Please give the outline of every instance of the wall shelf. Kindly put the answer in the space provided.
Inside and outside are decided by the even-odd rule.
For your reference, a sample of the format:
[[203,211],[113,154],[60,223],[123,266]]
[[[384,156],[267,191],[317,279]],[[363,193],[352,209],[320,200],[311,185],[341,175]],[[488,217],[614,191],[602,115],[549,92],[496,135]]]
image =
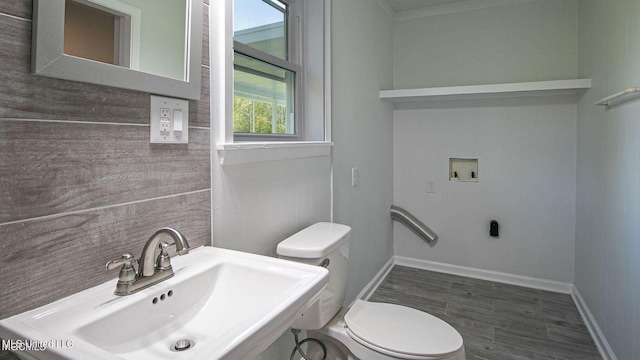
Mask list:
[[591,79],[571,79],[567,80],[561,80],[530,82],[478,85],[406,89],[384,90],[380,91],[380,98],[394,102],[439,101],[462,100],[488,99],[501,98],[536,96],[552,96],[575,95],[587,89],[591,88]]

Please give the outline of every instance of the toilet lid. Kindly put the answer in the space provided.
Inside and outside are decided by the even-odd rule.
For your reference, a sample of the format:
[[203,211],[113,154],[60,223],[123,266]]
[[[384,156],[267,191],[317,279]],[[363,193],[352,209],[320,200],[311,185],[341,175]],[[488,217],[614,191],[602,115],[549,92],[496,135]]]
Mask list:
[[442,356],[458,351],[463,345],[463,340],[460,334],[450,325],[440,319],[419,310],[397,305],[356,300],[347,313],[344,318],[350,336],[363,345],[399,357],[403,355],[414,356]]

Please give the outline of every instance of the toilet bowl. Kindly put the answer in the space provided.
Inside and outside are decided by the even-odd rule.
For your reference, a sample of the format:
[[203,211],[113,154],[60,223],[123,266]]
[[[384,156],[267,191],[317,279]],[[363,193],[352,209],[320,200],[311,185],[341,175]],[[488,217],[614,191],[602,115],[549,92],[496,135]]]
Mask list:
[[[438,318],[420,311],[402,306],[357,300],[350,308],[341,310],[324,328],[316,331],[308,331],[308,336],[318,339],[324,343],[327,348],[328,354],[327,359],[334,360],[350,360],[354,359],[373,360],[405,359],[412,360],[466,360],[462,337],[453,327]],[[313,359],[320,359],[323,351],[315,350],[310,354]]]
[[[329,273],[329,283],[318,299],[293,323],[293,328],[307,330],[309,336],[322,341],[326,348],[328,360],[385,360],[396,359],[419,360],[466,360],[462,336],[450,325],[427,313],[414,309],[398,305],[357,300],[348,308],[341,308],[345,296],[348,254],[348,245],[351,229],[345,225],[324,222],[315,224],[295,234],[278,244],[277,251],[279,257],[290,260],[328,267]],[[323,351],[311,347],[309,355],[314,359],[320,359]]]

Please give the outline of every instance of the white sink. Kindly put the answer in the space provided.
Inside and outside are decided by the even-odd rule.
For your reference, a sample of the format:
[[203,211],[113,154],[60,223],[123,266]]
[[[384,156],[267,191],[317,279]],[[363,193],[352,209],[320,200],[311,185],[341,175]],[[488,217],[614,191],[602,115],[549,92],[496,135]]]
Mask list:
[[[28,340],[49,343],[47,351],[27,351],[19,354],[26,358],[41,359],[189,359],[248,359],[260,353],[282,334],[318,295],[328,281],[328,271],[321,267],[307,265],[274,258],[211,247],[203,247],[191,251],[188,255],[172,257],[175,277],[131,295],[117,296],[113,294],[117,280],[110,281],[39,308],[0,321],[0,337],[6,340],[34,344]],[[189,349],[178,352],[171,349],[179,339],[188,339],[193,342]]]

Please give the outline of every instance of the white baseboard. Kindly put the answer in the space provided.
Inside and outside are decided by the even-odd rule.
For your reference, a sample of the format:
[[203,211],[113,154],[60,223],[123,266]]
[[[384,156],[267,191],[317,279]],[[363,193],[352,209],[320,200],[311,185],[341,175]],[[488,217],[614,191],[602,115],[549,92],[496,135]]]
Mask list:
[[510,274],[506,273],[448,264],[398,256],[394,256],[394,263],[398,265],[439,272],[450,274],[485,280],[532,288],[566,294],[572,294],[573,284],[549,280]]
[[356,297],[356,299],[368,300],[373,293],[391,270],[394,264],[394,257],[391,257],[383,266],[379,271],[373,278],[363,289]]
[[572,292],[571,294],[581,316],[588,330],[591,335],[598,350],[603,359],[604,360],[617,360],[617,358],[588,307],[575,285],[572,285]]

